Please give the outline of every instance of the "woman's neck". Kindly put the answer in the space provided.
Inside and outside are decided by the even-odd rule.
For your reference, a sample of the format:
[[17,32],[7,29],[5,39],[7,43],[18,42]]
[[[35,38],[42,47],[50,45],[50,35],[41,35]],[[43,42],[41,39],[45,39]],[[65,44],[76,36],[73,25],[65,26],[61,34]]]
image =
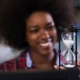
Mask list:
[[52,65],[53,65],[54,59],[54,52],[52,52],[47,55],[41,55],[41,54],[36,52],[32,50],[30,50],[30,56],[32,60],[36,66],[40,66],[47,67],[48,65],[48,67]]

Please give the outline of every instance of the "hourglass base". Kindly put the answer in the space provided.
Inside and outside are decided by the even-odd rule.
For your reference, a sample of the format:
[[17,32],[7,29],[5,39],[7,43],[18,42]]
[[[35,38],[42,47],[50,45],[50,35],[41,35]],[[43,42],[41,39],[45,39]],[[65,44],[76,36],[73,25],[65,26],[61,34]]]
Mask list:
[[66,68],[75,68],[75,65],[69,64],[64,64],[62,65]]

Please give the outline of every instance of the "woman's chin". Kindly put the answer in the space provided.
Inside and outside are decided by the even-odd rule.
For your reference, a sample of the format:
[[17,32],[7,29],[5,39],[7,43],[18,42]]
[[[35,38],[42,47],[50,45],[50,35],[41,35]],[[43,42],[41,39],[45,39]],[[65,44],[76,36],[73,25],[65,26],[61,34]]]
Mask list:
[[51,51],[43,51],[45,52],[40,52],[41,55],[46,56],[50,54],[51,53],[53,52]]

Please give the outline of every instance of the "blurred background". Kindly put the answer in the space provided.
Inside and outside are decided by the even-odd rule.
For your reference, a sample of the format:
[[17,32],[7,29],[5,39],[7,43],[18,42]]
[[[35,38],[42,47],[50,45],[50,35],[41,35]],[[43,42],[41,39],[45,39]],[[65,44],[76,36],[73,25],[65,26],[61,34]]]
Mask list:
[[[76,27],[80,28],[80,0],[74,0],[74,4],[75,14],[77,22],[77,23]],[[11,51],[12,51],[10,47],[2,44],[0,44],[0,55],[6,52],[7,53],[11,53]],[[78,39],[78,46],[77,44],[78,49],[77,47],[78,53],[78,59],[80,59],[80,32],[78,32],[78,36],[77,41]],[[61,49],[62,51],[66,49],[67,49],[65,45],[64,46],[63,42],[61,42]],[[55,47],[58,51],[58,42],[55,46]],[[3,0],[0,0],[0,5],[2,5],[1,1]]]

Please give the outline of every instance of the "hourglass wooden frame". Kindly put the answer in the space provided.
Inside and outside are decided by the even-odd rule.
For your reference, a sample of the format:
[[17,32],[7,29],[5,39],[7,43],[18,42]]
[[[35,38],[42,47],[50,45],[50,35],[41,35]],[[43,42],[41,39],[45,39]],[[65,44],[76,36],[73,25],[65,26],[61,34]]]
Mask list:
[[[80,28],[79,30],[76,26],[75,28],[73,24],[70,28],[63,29],[62,27],[58,27],[58,38],[59,42],[58,40],[59,46],[59,51],[58,49],[59,54],[59,69],[61,65],[60,64],[61,63],[60,59],[61,47],[61,33],[64,31],[75,32],[76,36],[75,34],[75,46],[73,47],[73,46],[72,44],[71,50],[74,51],[76,60],[75,59],[76,63],[75,65],[77,69],[78,64],[77,66],[77,53],[78,55],[77,46],[77,32],[79,32],[80,30]],[[75,50],[74,48],[75,47]]]

